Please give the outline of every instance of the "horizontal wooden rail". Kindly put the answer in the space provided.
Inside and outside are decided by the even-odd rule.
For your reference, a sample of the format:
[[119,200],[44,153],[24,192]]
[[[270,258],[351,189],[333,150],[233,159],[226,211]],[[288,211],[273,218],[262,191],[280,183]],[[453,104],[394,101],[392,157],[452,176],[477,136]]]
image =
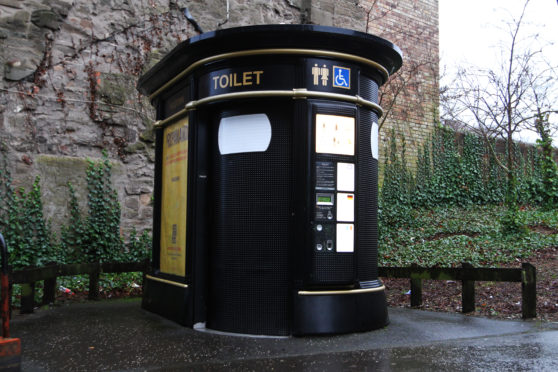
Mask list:
[[112,263],[105,262],[101,263],[62,264],[47,265],[43,267],[26,269],[22,270],[14,271],[10,273],[10,281],[14,284],[20,284],[34,282],[54,278],[61,276],[84,275],[96,273],[104,273],[143,272],[147,267],[147,262],[126,262]]
[[113,263],[109,262],[97,263],[57,264],[53,264],[38,268],[32,268],[10,272],[9,274],[10,286],[13,284],[22,284],[22,289],[20,313],[32,313],[35,306],[35,282],[44,281],[44,287],[42,303],[47,304],[54,302],[56,290],[56,281],[58,277],[64,276],[85,275],[89,275],[89,292],[88,297],[91,299],[97,299],[99,295],[99,277],[101,273],[143,272],[145,274],[149,268],[149,263],[147,260],[142,262],[121,262]]
[[383,277],[400,278],[410,278],[412,274],[415,278],[435,280],[461,280],[513,282],[521,282],[522,269],[516,268],[456,268],[434,268],[412,267],[379,267],[379,276]]
[[532,265],[528,263],[523,263],[521,268],[475,268],[465,262],[460,268],[427,268],[415,266],[407,267],[379,267],[379,276],[390,278],[409,278],[411,289],[411,307],[419,307],[422,303],[422,280],[460,280],[462,283],[462,311],[465,313],[475,311],[475,292],[474,281],[508,282],[522,282],[522,317],[525,319],[536,317],[536,268]]
[[[409,278],[411,283],[411,307],[417,307],[422,305],[422,280],[462,280],[462,309],[463,313],[475,311],[474,281],[513,282],[522,282],[522,318],[536,318],[536,268],[528,263],[523,263],[521,268],[473,268],[470,264],[465,264],[460,268],[427,268],[415,266],[407,267],[379,267],[379,276],[390,278]],[[54,301],[56,290],[56,279],[61,276],[84,275],[89,275],[89,299],[97,299],[99,295],[99,274],[106,273],[141,272],[146,273],[149,268],[149,261],[142,262],[110,263],[60,264],[49,265],[44,267],[28,269],[10,272],[10,284],[22,284],[22,294],[20,312],[25,313],[33,312],[34,302],[35,282],[44,281],[43,305]]]

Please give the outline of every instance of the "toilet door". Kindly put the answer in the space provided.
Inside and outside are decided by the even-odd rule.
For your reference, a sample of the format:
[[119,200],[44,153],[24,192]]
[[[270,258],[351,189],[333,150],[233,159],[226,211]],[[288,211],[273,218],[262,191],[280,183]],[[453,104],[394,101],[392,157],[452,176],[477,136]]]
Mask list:
[[292,201],[292,105],[284,101],[268,99],[264,102],[258,101],[229,104],[224,104],[212,109],[211,130],[211,152],[209,206],[211,216],[209,225],[210,247],[209,251],[208,328],[230,332],[251,334],[290,335],[290,316],[291,267],[290,262]]

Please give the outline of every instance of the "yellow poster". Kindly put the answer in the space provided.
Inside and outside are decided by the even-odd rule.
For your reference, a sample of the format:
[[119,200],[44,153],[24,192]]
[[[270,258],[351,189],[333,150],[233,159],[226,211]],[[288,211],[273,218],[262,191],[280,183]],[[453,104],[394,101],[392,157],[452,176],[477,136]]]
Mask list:
[[184,118],[178,122],[164,129],[162,161],[162,188],[160,250],[160,272],[185,277],[186,249],[187,189],[188,141],[188,119]]

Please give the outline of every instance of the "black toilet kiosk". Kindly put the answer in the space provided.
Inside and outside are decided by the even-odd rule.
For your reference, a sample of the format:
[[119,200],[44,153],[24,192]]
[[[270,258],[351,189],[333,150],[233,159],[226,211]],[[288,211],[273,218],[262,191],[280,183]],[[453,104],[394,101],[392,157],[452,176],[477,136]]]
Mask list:
[[378,88],[401,66],[402,56],[398,48],[384,39],[351,30],[311,25],[267,25],[234,28],[201,34],[178,45],[139,80],[138,89],[150,98],[157,114],[152,273],[146,276],[142,307],[187,326],[200,327],[226,332],[261,335],[290,335],[329,334],[366,331],[383,327],[389,322],[384,288],[378,277],[377,253],[378,241],[377,212],[378,182],[378,118],[383,114],[378,102]]

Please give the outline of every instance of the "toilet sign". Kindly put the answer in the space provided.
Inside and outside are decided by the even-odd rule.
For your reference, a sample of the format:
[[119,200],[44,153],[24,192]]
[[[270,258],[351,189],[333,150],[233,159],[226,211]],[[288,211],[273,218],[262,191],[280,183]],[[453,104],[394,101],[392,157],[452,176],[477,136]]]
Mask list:
[[346,67],[337,66],[333,66],[323,63],[314,63],[310,68],[312,87],[330,88],[328,87],[350,89],[351,87],[350,81],[351,69]]
[[350,89],[350,69],[348,68],[337,66],[333,66],[333,87],[341,88]]

